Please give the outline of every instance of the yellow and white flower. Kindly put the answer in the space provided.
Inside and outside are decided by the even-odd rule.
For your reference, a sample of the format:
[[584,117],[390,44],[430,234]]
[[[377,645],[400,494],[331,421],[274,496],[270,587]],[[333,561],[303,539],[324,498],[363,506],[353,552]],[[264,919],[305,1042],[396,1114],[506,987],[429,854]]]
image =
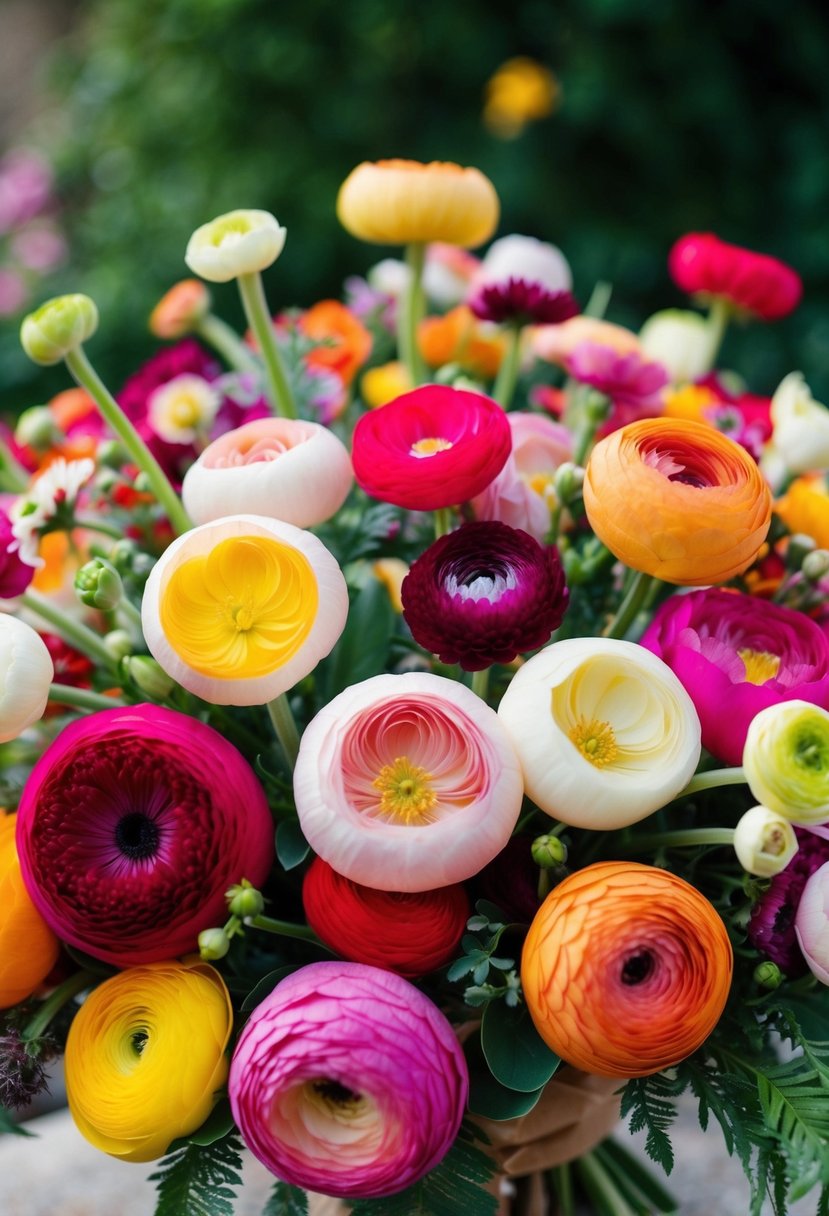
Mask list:
[[148,400],[148,421],[153,430],[166,442],[176,444],[191,444],[208,434],[221,404],[221,397],[212,383],[200,376],[192,374],[183,374],[173,378],[153,391]]
[[271,213],[265,211],[240,209],[224,214],[198,228],[190,237],[185,254],[185,262],[191,270],[202,278],[214,282],[226,282],[241,275],[262,271],[271,265],[280,255],[285,243],[286,231]]
[[758,801],[794,823],[819,824],[829,821],[829,711],[806,701],[790,700],[769,706],[754,717],[748,729],[743,755],[743,767],[751,792]]
[[760,877],[770,877],[781,872],[789,863],[798,850],[798,841],[791,823],[788,819],[761,805],[757,805],[746,812],[737,823],[734,835],[733,846],[739,862],[747,872]]

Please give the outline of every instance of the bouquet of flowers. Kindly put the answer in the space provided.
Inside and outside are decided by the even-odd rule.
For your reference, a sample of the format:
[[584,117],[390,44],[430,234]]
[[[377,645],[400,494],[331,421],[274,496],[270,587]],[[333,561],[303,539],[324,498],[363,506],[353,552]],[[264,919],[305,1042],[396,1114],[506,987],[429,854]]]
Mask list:
[[[499,222],[496,189],[475,169],[394,161],[360,165],[341,186],[337,215],[354,237],[407,250],[346,284],[346,299],[270,315],[260,274],[279,258],[287,234],[269,212],[233,211],[195,231],[185,253],[192,272],[154,307],[150,328],[169,344],[112,397],[84,352],[99,323],[94,302],[79,294],[49,301],[23,321],[22,346],[37,363],[64,362],[78,386],[25,413],[3,444],[0,564],[0,736],[4,761],[0,826],[0,1085],[2,1131],[42,1084],[49,1059],[63,1052],[69,1109],[83,1136],[127,1162],[157,1161],[158,1216],[232,1214],[243,1144],[275,1175],[266,1216],[297,1216],[327,1196],[358,1216],[573,1212],[581,1191],[601,1216],[676,1210],[666,1190],[610,1132],[622,1113],[668,1172],[676,1098],[688,1090],[746,1168],[756,1214],[769,1193],[776,1213],[813,1188],[829,1211],[829,1045],[826,1040],[829,922],[829,415],[794,372],[765,400],[715,364],[727,321],[782,318],[799,303],[800,279],[781,262],[699,233],[680,238],[669,255],[670,276],[708,310],[660,312],[636,334],[602,319],[610,291],[601,283],[581,310],[561,251],[534,238],[504,237],[474,258]],[[207,282],[237,280],[250,329],[241,337],[213,313]]]

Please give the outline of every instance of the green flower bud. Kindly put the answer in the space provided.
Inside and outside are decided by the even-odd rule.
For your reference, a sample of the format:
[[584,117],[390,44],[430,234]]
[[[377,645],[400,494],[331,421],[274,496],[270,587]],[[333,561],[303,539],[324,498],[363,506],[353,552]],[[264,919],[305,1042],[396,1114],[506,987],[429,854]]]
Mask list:
[[781,970],[778,965],[768,960],[757,965],[753,973],[753,978],[756,984],[761,987],[770,990],[775,990],[781,986],[785,978]]
[[165,673],[156,660],[146,655],[132,655],[122,660],[122,670],[135,684],[143,693],[155,700],[163,700],[171,693],[175,686],[175,681]]
[[231,914],[242,919],[258,916],[264,911],[265,901],[261,893],[251,885],[248,880],[243,879],[241,884],[232,886],[226,893],[228,900],[228,907]]
[[46,451],[62,438],[61,433],[50,410],[45,406],[33,406],[21,413],[16,424],[14,434],[16,442],[21,445],[29,447],[39,452]]
[[568,461],[559,466],[555,474],[553,483],[556,496],[559,503],[566,506],[576,494],[580,493],[584,481],[585,469]]
[[612,405],[611,399],[605,395],[598,392],[594,391],[589,394],[585,403],[585,414],[588,420],[597,424],[603,422],[609,415],[611,411]]
[[20,338],[24,351],[36,363],[46,366],[58,363],[95,333],[98,325],[98,313],[95,303],[88,297],[80,293],[53,298],[24,319],[21,327]]
[[97,448],[96,457],[99,465],[115,470],[119,470],[127,460],[127,454],[119,442],[115,440],[104,440]]
[[104,611],[113,611],[122,599],[123,585],[120,576],[115,568],[103,559],[95,558],[88,562],[78,570],[75,576],[75,589],[79,599],[87,606]]
[[222,958],[227,954],[230,947],[230,940],[224,929],[220,927],[214,927],[202,931],[198,936],[199,951],[201,958],[207,961],[214,961]]
[[825,549],[815,549],[804,557],[801,566],[801,572],[806,580],[813,583],[817,583],[829,574],[829,552]]
[[124,658],[132,653],[134,646],[129,633],[122,629],[116,629],[105,634],[103,640],[104,645],[114,661],[119,662]]
[[786,567],[791,570],[799,570],[805,557],[816,549],[816,541],[806,534],[798,533],[790,536],[786,549],[785,558]]
[[556,835],[546,834],[540,836],[533,840],[531,848],[531,853],[534,863],[544,869],[548,869],[565,864],[567,859],[568,853],[566,846]]

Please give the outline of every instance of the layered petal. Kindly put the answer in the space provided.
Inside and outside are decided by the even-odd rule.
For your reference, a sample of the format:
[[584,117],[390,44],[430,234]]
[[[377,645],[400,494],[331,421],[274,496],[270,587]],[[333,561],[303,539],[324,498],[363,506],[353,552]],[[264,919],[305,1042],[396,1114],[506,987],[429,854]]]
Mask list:
[[802,292],[802,283],[797,273],[778,259],[727,243],[711,233],[690,233],[680,238],[671,249],[668,261],[669,272],[677,286],[689,293],[722,298],[738,308],[767,321],[779,319],[789,314],[799,303]]
[[791,700],[770,706],[756,715],[748,729],[743,756],[745,775],[752,792],[759,802],[796,823],[821,824],[829,821],[829,711],[801,700]]
[[16,816],[0,814],[0,1009],[8,1008],[29,997],[49,973],[57,960],[59,944],[29,895],[23,880],[15,842]]

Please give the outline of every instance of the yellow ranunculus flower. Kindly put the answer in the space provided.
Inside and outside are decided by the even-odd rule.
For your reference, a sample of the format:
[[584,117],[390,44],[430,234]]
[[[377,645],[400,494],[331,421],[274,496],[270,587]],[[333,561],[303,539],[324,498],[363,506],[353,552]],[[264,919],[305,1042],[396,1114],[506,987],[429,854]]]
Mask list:
[[546,117],[552,113],[560,97],[561,90],[558,80],[548,68],[530,57],[521,56],[510,59],[500,66],[488,82],[486,88],[486,102],[483,115],[486,126],[498,137],[513,138],[519,135],[528,122]]
[[193,1133],[211,1113],[228,1072],[226,1051],[233,1017],[229,994],[217,970],[202,962],[189,964],[172,961],[148,964],[123,971],[95,988],[81,1007],[70,1028],[65,1057],[67,1094],[70,1111],[80,1132],[95,1147],[121,1159],[144,1163],[162,1156],[174,1139]]
[[363,375],[361,381],[361,394],[366,404],[372,409],[381,407],[412,389],[414,386],[404,364],[398,361],[393,361],[367,370]]

